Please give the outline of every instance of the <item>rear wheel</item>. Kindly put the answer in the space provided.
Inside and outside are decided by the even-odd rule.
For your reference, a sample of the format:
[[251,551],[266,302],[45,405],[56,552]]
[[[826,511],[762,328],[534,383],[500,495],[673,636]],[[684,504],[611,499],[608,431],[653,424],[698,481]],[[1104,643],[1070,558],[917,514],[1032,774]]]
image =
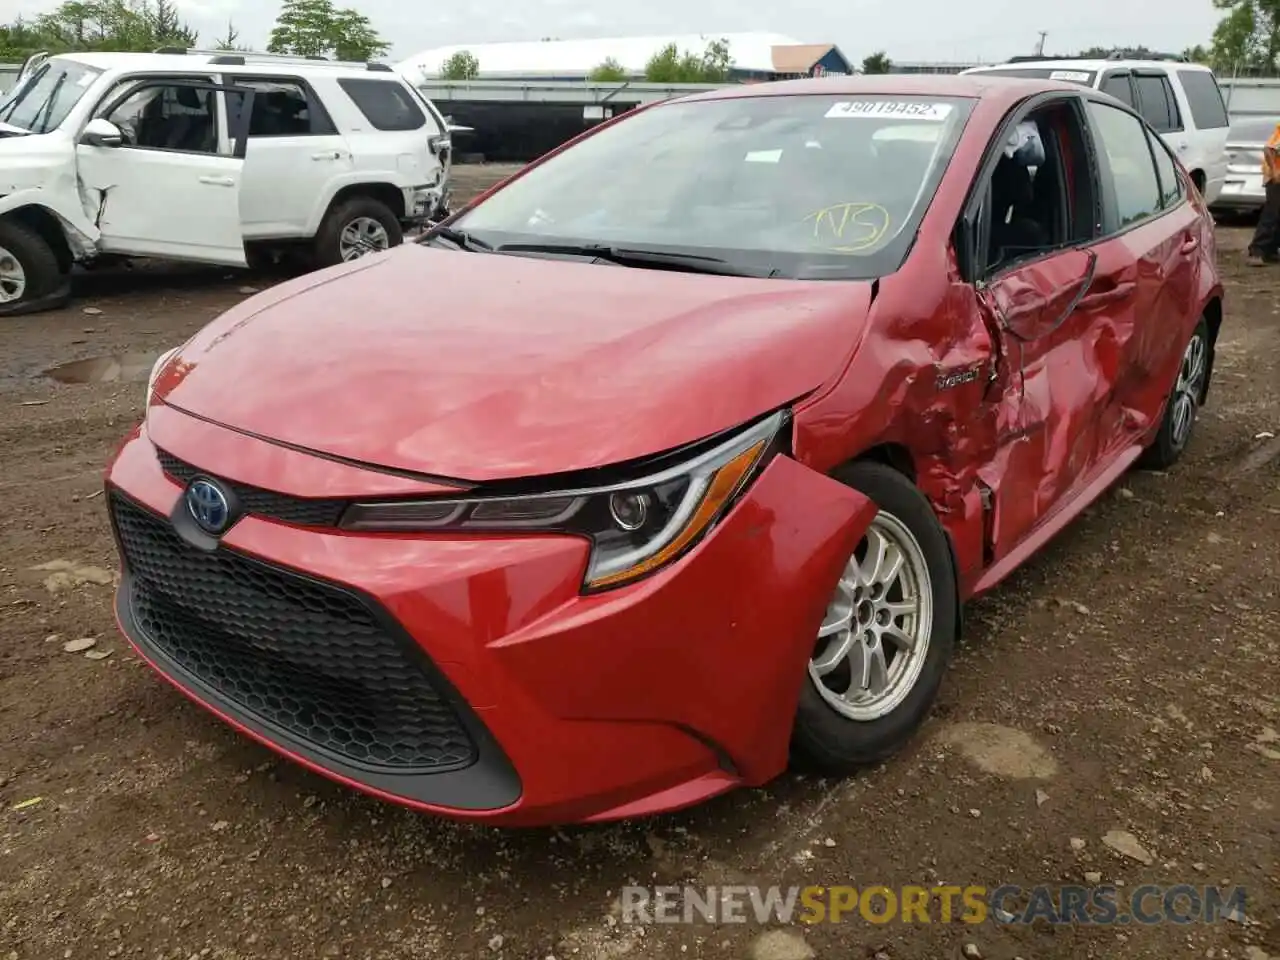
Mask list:
[[864,764],[884,759],[903,745],[921,724],[935,699],[954,646],[958,615],[954,567],[948,541],[927,500],[906,477],[885,464],[857,461],[837,476],[875,502],[879,511],[837,582],[818,634],[801,696],[792,741],[798,758],[826,774],[843,775]]
[[1200,406],[1208,384],[1211,350],[1208,323],[1202,318],[1197,325],[1185,348],[1176,379],[1167,403],[1158,433],[1141,458],[1141,466],[1157,469],[1165,469],[1178,461],[1186,450],[1192,435]]
[[[22,313],[37,307],[67,284],[66,274],[60,267],[55,251],[35,230],[14,219],[0,220],[0,315]],[[44,305],[51,307],[58,304],[50,302]]]
[[351,261],[365,255],[398,246],[404,239],[400,221],[386,205],[371,197],[355,197],[339,204],[330,210],[322,224],[315,241],[315,260],[322,267]]

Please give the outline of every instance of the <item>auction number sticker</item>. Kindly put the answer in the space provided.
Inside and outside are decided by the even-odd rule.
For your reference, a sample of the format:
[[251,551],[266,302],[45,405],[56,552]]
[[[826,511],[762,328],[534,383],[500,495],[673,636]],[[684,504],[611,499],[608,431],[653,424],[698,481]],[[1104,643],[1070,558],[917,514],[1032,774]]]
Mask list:
[[1055,70],[1050,73],[1049,80],[1064,81],[1086,84],[1091,80],[1091,73],[1066,70]]
[[837,102],[824,114],[828,118],[876,118],[885,117],[940,122],[945,121],[952,111],[952,104],[942,103],[901,102],[876,100],[866,101]]

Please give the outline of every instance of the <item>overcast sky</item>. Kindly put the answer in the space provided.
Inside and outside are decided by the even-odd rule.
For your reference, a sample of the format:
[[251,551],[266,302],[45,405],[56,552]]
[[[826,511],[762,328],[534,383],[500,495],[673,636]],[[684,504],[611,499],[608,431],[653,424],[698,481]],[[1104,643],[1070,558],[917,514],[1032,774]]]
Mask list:
[[[394,42],[391,59],[401,59],[418,51],[456,43],[634,35],[767,31],[782,33],[806,42],[834,42],[855,61],[881,48],[896,60],[995,60],[1012,54],[1033,52],[1040,30],[1048,33],[1047,49],[1052,52],[1074,51],[1092,46],[1140,45],[1171,52],[1208,40],[1217,19],[1211,0],[1072,0],[1065,2],[986,0],[793,0],[787,3],[752,0],[649,0],[643,3],[603,4],[593,0],[345,0],[337,0],[366,14],[385,38]],[[228,17],[235,22],[244,44],[263,47],[279,5],[273,0],[176,0],[206,44],[224,33]],[[0,0],[0,23],[55,8],[58,0]]]

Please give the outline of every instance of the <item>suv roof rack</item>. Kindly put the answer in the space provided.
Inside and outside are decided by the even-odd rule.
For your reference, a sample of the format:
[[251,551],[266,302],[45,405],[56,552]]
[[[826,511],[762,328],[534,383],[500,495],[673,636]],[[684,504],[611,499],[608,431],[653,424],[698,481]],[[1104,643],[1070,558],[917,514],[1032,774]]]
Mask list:
[[1052,61],[1122,60],[1135,60],[1188,62],[1186,57],[1180,54],[1175,54],[1119,49],[1114,49],[1108,55],[1101,57],[1079,55],[1063,56],[1039,55],[1021,55],[1008,58],[1006,63],[1026,63]]
[[309,55],[305,56],[247,51],[246,52],[175,47],[160,47],[154,53],[169,55],[182,55],[209,56],[211,65],[241,66],[253,63],[302,63],[349,68],[361,68],[374,72],[395,72],[389,64],[372,61],[337,61],[321,55]]

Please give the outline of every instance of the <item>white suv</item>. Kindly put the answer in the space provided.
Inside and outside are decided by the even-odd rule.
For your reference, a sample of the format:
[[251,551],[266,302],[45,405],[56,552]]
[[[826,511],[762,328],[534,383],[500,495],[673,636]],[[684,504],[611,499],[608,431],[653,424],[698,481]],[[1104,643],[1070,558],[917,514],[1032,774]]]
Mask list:
[[94,53],[55,55],[28,67],[0,111],[0,315],[42,310],[66,300],[72,263],[110,255],[159,258],[242,266],[280,247],[303,247],[317,266],[331,265],[402,242],[404,228],[445,212],[452,130],[431,102],[388,66],[250,54],[168,50],[156,54]]
[[1219,86],[1210,67],[1178,60],[1074,59],[1043,59],[1022,56],[1002,65],[967,69],[964,73],[1047,79],[1078,83],[1110,94],[1141,115],[1173,150],[1208,203],[1213,203],[1222,191],[1227,167],[1226,146],[1229,127],[1228,115]]

